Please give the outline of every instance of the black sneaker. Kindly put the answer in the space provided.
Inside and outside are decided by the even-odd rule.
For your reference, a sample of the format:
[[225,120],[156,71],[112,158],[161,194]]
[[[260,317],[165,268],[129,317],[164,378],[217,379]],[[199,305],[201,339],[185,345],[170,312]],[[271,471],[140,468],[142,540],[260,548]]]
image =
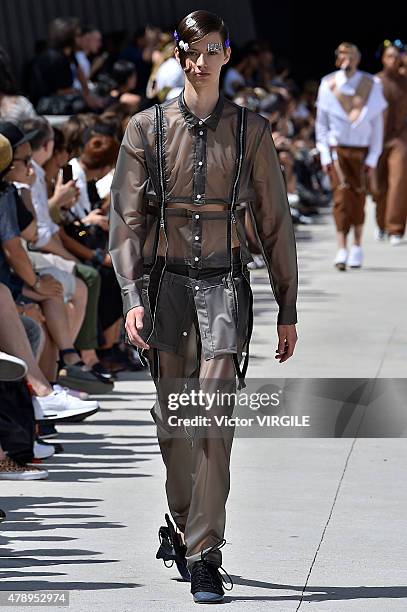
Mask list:
[[[213,563],[207,561],[205,557],[213,550],[221,548],[227,541],[223,539],[204,553],[201,553],[201,560],[194,562],[191,567],[191,591],[195,603],[218,603],[222,601],[224,597],[224,589],[223,585],[226,583],[217,566]],[[230,587],[225,590],[231,590],[234,586],[231,578],[223,568],[221,568],[229,578]]]
[[[173,567],[174,561],[182,578],[186,581],[190,582],[190,573],[188,569],[185,556],[187,548],[182,542],[180,534],[176,532],[175,528],[168,515],[166,512],[165,517],[167,525],[165,526],[161,526],[158,533],[159,536],[160,546],[156,554],[156,559],[163,559],[165,567]],[[171,561],[170,565],[166,564]]]

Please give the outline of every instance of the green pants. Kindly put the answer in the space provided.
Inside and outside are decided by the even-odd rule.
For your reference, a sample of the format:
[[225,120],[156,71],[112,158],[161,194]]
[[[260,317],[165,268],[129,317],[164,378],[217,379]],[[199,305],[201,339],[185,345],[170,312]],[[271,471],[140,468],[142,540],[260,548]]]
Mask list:
[[98,306],[101,284],[99,272],[91,266],[83,264],[76,264],[75,272],[77,277],[84,281],[88,289],[88,297],[84,319],[80,330],[75,342],[75,347],[79,350],[96,349],[98,345],[97,334],[97,320]]

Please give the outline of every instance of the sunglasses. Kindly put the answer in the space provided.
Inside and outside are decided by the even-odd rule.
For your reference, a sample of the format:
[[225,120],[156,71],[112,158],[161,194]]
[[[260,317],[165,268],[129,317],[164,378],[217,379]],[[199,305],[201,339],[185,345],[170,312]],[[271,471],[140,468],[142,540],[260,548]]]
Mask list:
[[26,157],[24,158],[15,158],[14,157],[13,162],[19,161],[23,163],[27,167],[31,164],[32,160],[32,158],[30,157]]

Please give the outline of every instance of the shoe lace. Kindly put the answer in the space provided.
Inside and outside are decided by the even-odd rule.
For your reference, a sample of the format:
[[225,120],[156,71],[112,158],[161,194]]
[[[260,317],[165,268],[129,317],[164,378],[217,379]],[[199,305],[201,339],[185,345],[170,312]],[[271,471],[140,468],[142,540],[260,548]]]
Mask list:
[[[215,572],[220,579],[224,586],[225,590],[230,591],[233,589],[234,584],[231,577],[225,569],[221,566],[217,567],[212,563],[206,560],[208,554],[215,550],[220,550],[226,543],[226,539],[221,539],[211,547],[204,552],[202,549],[201,554],[201,561],[204,563],[197,566],[197,571],[198,579],[205,583],[205,586],[212,586],[213,584],[212,574],[204,569],[203,564],[208,565],[211,564]],[[228,583],[224,577],[219,570],[222,570],[227,577],[231,585],[227,587]]]

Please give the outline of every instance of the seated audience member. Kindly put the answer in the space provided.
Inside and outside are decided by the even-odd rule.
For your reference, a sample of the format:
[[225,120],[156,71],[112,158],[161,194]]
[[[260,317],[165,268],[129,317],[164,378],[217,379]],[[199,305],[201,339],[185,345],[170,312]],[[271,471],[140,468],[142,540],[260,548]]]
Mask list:
[[[76,47],[76,39],[80,34],[80,24],[77,18],[64,17],[53,20],[50,25],[49,32],[49,46],[35,61],[32,66],[30,87],[31,95],[35,102],[37,110],[40,114],[58,114],[62,115],[80,112],[88,108],[103,108],[103,101],[90,93],[86,79],[78,62],[75,55]],[[74,88],[75,77],[79,81],[82,87],[80,92]]]
[[[21,300],[29,299],[40,304],[46,320],[46,326],[53,343],[60,352],[60,363],[64,366],[59,375],[64,375],[66,384],[87,386],[87,391],[102,392],[105,388],[105,381],[101,382],[95,372],[89,370],[93,369],[83,364],[73,344],[78,332],[79,321],[77,320],[72,324],[63,299],[69,301],[70,293],[74,294],[77,281],[87,290],[83,283],[70,274],[64,274],[54,266],[49,268],[47,273],[38,276],[35,271],[21,240],[21,231],[18,224],[18,209],[25,208],[14,185],[4,180],[13,168],[13,163],[3,170],[0,197],[0,214],[1,218],[0,239],[2,250],[2,272],[0,280],[12,290],[16,299]],[[31,135],[24,135],[17,127],[13,126],[17,132],[16,136],[21,139],[15,141],[14,154],[15,160],[25,159],[31,150],[27,140]],[[55,276],[62,280],[63,284],[56,280]],[[10,134],[9,124],[6,132]],[[2,129],[0,123],[0,134]]]
[[[84,77],[88,83],[88,87],[91,88],[92,68],[92,62],[98,55],[102,46],[102,36],[100,31],[95,26],[88,24],[82,25],[80,33],[76,38],[76,49],[75,56],[79,66],[81,67]],[[73,85],[77,89],[82,89],[82,84],[76,78]]]
[[5,120],[13,122],[17,122],[29,118],[35,117],[36,113],[34,108],[30,101],[22,95],[18,95],[18,91],[13,74],[8,56],[4,49],[0,46],[0,120]]

